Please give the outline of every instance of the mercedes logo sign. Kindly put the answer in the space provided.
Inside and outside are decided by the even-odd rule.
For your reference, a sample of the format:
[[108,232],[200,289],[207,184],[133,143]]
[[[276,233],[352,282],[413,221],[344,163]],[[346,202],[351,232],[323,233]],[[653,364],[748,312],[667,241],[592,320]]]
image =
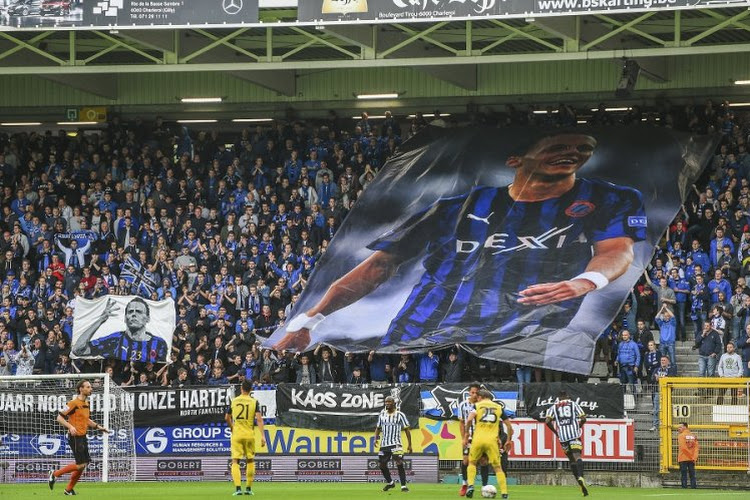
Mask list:
[[243,6],[243,0],[222,0],[222,7],[225,13],[229,15],[236,15],[242,10]]

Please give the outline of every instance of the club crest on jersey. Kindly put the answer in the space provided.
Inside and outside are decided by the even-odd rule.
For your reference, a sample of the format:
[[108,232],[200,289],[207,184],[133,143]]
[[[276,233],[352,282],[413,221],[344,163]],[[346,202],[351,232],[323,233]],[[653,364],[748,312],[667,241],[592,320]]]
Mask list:
[[591,213],[595,209],[595,205],[589,201],[581,200],[576,200],[565,210],[565,214],[570,217],[577,218],[583,217]]

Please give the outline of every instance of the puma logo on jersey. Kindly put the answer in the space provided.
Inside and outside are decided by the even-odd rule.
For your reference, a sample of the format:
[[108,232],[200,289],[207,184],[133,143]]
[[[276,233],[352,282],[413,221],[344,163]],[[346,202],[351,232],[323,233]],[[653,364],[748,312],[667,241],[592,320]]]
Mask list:
[[[472,253],[481,247],[494,250],[493,255],[519,251],[527,249],[538,249],[561,248],[566,240],[567,235],[565,233],[574,226],[571,224],[562,228],[555,227],[537,236],[517,236],[514,244],[508,245],[508,239],[510,235],[507,233],[495,233],[488,236],[483,243],[478,241],[464,240],[457,240],[456,245],[456,253]],[[553,240],[552,242],[548,243],[549,240]]]
[[494,213],[495,212],[491,212],[490,214],[483,218],[473,214],[468,214],[467,217],[468,219],[473,220],[479,221],[489,225],[489,219]]

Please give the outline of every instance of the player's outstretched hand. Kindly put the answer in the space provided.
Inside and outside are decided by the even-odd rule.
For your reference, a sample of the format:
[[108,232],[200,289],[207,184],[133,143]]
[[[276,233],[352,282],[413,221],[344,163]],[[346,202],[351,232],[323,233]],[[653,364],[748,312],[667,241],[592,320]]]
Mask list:
[[521,297],[517,300],[520,304],[529,305],[544,305],[551,304],[568,300],[584,295],[596,289],[596,285],[590,281],[585,279],[576,279],[572,280],[564,281],[553,283],[548,283],[532,285],[520,292]]
[[274,345],[273,349],[278,351],[283,350],[301,351],[307,348],[310,343],[310,332],[308,328],[302,328],[296,331],[287,332],[285,336]]
[[509,440],[504,444],[503,448],[507,454],[510,451],[512,447],[512,442]]
[[261,443],[261,448],[267,447],[266,446],[266,441],[264,437],[262,437],[261,440],[260,445]]
[[108,299],[103,314],[103,316],[108,317],[114,316],[118,311],[119,307],[117,303],[111,299]]
[[412,454],[413,453],[411,444],[409,447],[408,445],[407,452],[408,454]]

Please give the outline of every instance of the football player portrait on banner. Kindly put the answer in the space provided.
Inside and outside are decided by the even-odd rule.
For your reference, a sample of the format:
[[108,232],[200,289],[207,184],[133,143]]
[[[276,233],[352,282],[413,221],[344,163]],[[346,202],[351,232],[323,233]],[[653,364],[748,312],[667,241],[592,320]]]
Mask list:
[[482,357],[576,373],[589,373],[596,339],[611,322],[650,259],[656,243],[680,207],[688,188],[700,173],[714,141],[710,137],[699,142],[665,129],[639,127],[597,130],[467,129],[430,129],[404,144],[401,153],[391,160],[359,200],[334,239],[298,303],[294,316],[267,341],[270,346],[303,350],[320,341],[348,351],[375,349],[381,352],[416,351],[460,343]]
[[106,296],[92,300],[78,299],[74,314],[74,321],[71,354],[73,358],[104,358],[140,362],[165,362],[170,351],[176,322],[175,305],[172,299],[153,301],[134,296]]

